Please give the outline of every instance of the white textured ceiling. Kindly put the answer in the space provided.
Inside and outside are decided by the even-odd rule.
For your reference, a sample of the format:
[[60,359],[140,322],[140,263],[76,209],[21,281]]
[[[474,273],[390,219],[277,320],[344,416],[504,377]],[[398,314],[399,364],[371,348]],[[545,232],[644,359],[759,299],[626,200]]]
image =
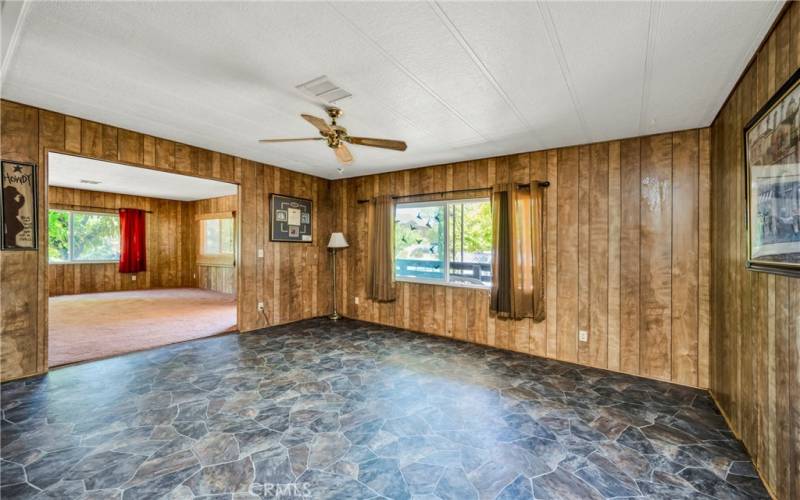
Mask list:
[[50,153],[48,160],[48,185],[53,186],[103,192],[123,194],[182,201],[193,201],[237,194],[238,190],[235,184],[164,172],[93,159],[55,153]]
[[323,116],[322,104],[300,93],[295,86],[324,74],[353,95],[338,103],[346,113],[340,121],[354,135],[403,139],[410,145],[405,153],[351,145],[355,161],[343,171],[350,176],[704,126],[709,124],[779,11],[782,2],[725,2],[405,3],[111,2],[27,3],[21,11],[18,27],[8,43],[10,58],[4,60],[2,97],[327,178],[338,178],[336,159],[322,142],[258,145],[258,138],[314,136],[314,129],[298,116],[302,112]]

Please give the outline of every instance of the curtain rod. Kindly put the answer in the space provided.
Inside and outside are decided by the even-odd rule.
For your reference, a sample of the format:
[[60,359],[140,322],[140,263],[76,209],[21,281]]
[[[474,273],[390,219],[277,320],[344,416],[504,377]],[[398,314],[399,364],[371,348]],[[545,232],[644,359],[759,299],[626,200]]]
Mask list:
[[[113,208],[79,205],[63,203],[49,203],[49,205],[54,206],[57,211],[59,206],[66,207],[71,207],[64,210],[75,211],[89,211],[93,210],[100,211],[113,212],[117,212],[123,208],[131,208],[129,207]],[[146,213],[151,214],[154,213],[150,210],[142,210]]]
[[[422,193],[406,195],[402,195],[392,196],[393,199],[405,198],[419,196],[431,196],[477,191],[489,189],[492,188],[472,188],[468,189],[461,189],[457,190]],[[534,181],[541,187],[546,188],[550,186],[550,181]],[[360,204],[369,202],[371,200],[365,199],[360,199],[356,202]],[[531,183],[522,183],[516,185],[519,187],[525,187],[530,186]]]

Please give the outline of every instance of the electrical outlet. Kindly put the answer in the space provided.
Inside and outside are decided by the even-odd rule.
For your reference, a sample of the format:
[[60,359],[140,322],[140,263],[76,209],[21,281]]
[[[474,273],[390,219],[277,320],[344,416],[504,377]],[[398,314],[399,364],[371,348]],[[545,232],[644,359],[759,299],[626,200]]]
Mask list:
[[259,248],[258,251],[258,258],[263,258],[264,256],[264,252],[263,248]]
[[357,297],[354,297],[354,301],[355,305],[358,305],[359,303],[359,297],[355,296]]
[[588,331],[584,330],[580,330],[579,333],[579,341],[582,342],[588,342]]
[[136,275],[132,275],[131,277],[132,281],[136,281],[137,280],[137,276]]
[[264,303],[262,302],[258,302],[257,306],[257,310],[260,311],[264,311]]

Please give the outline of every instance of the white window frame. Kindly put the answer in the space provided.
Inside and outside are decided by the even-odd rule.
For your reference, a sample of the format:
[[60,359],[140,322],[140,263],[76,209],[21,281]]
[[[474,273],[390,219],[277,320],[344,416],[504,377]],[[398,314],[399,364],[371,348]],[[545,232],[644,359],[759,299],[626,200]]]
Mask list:
[[[48,265],[69,265],[92,264],[99,264],[118,263],[120,259],[98,260],[75,260],[73,257],[73,216],[75,213],[92,215],[115,216],[119,219],[119,213],[103,212],[88,210],[67,209],[53,208],[48,208],[48,218],[49,216],[49,211],[64,212],[69,213],[68,222],[68,237],[69,241],[68,250],[68,260],[62,261],[50,260],[48,256]],[[49,234],[48,236],[48,253],[49,251]],[[120,244],[121,246],[121,237]]]
[[[448,249],[449,227],[449,215],[447,212],[447,205],[452,204],[475,202],[484,202],[491,203],[490,197],[476,197],[471,198],[413,202],[405,202],[395,203],[393,221],[396,220],[396,212],[398,207],[404,208],[427,207],[438,206],[443,208],[442,212],[444,215],[444,237],[445,239],[443,247],[444,251],[444,279],[438,279],[398,276],[395,265],[393,272],[395,281],[402,282],[447,286],[461,288],[467,288],[491,291],[491,283],[484,285],[466,283],[462,283],[450,281],[450,258]],[[395,250],[396,244],[393,249],[393,254],[396,260]],[[395,231],[394,223],[391,230]]]

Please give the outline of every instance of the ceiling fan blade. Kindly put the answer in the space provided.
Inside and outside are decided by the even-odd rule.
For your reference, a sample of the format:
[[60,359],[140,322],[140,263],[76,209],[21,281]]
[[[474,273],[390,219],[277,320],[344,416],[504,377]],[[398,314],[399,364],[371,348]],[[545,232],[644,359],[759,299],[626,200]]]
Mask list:
[[348,136],[344,139],[349,143],[358,145],[403,151],[407,149],[407,145],[404,141],[373,138]]
[[329,126],[323,119],[310,115],[305,114],[301,114],[302,119],[303,118],[314,126],[321,132],[325,134],[329,134],[332,133],[332,129]]
[[319,137],[313,138],[299,138],[277,139],[262,139],[257,142],[264,143],[271,143],[288,142],[307,141],[311,141],[322,140],[325,138]]
[[334,151],[337,158],[340,162],[344,164],[348,164],[352,162],[353,158],[348,148],[344,144],[340,144]]

